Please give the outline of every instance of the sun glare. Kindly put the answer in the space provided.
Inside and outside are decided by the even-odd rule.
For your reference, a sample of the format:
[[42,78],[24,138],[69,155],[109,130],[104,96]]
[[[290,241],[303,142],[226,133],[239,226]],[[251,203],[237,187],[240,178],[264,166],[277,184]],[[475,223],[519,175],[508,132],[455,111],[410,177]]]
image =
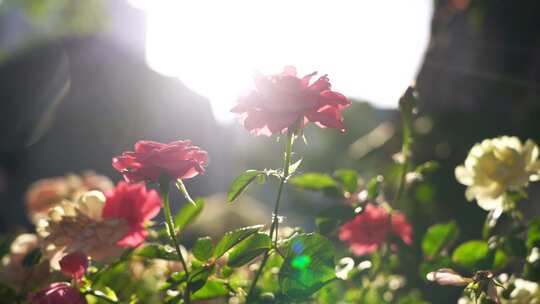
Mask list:
[[335,89],[351,97],[366,100],[382,107],[396,107],[398,98],[404,89],[414,78],[427,45],[432,4],[431,0],[396,1],[386,0],[317,1],[313,0],[297,0],[293,1],[221,0],[161,0],[130,0],[135,5],[147,13],[146,54],[147,62],[152,69],[165,75],[177,77],[187,86],[211,101],[214,114],[221,122],[231,118],[229,111],[240,93],[244,92],[252,85],[251,78],[254,72],[277,73],[286,65],[295,65],[301,74],[316,71],[329,75]]

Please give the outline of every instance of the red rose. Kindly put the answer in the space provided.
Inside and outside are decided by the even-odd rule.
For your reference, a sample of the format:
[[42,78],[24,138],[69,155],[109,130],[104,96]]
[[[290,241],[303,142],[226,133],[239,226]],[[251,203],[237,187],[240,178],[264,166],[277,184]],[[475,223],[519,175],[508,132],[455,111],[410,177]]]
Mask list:
[[61,272],[67,276],[69,276],[79,281],[84,275],[88,266],[88,257],[83,253],[78,251],[69,254],[63,257],[59,262]]
[[53,283],[46,288],[36,293],[30,294],[28,298],[28,302],[32,304],[87,304],[87,302],[83,295],[76,289],[72,287],[69,283],[65,282],[59,282],[57,283]]
[[151,181],[157,182],[161,174],[165,174],[172,179],[188,179],[205,172],[204,167],[207,161],[208,157],[206,152],[195,146],[191,146],[191,141],[186,140],[184,141],[177,141],[166,144],[150,141],[138,141],[135,145],[135,151],[124,152],[122,155],[113,158],[112,164],[114,168],[124,175],[124,179],[128,182]]
[[351,221],[341,226],[339,236],[340,240],[348,242],[353,253],[359,256],[365,255],[376,251],[383,243],[387,242],[391,234],[399,236],[406,244],[412,244],[412,228],[407,222],[405,216],[401,213],[396,211],[390,215],[384,208],[370,204],[367,204],[363,212],[359,214]]
[[106,201],[101,215],[105,219],[121,219],[126,220],[130,227],[129,232],[117,244],[122,247],[136,247],[143,243],[148,234],[145,228],[145,222],[155,217],[159,212],[162,205],[161,199],[155,190],[147,190],[144,184],[129,184],[121,181],[114,189],[106,194]]
[[281,132],[300,120],[302,126],[309,122],[313,122],[323,128],[335,128],[343,132],[345,131],[341,110],[352,103],[343,95],[330,90],[330,83],[328,77],[324,75],[310,85],[310,79],[316,72],[298,79],[295,67],[286,67],[282,74],[266,76],[260,75],[256,77],[255,82],[256,90],[252,92],[243,98],[239,99],[238,104],[231,111],[239,114],[243,125],[247,130],[256,135],[270,135]]

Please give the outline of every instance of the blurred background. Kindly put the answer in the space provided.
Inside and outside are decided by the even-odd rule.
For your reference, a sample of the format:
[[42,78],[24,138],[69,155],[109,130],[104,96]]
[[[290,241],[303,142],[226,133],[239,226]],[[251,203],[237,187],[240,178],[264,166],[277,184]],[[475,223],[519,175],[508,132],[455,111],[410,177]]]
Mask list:
[[[392,177],[395,167],[391,156],[399,151],[401,130],[396,103],[406,87],[414,81],[421,96],[415,126],[414,162],[437,160],[441,165],[427,183],[412,187],[408,197],[398,207],[408,215],[418,236],[432,223],[456,218],[462,230],[462,239],[478,238],[485,212],[464,199],[464,187],[456,182],[452,170],[463,161],[471,146],[483,139],[508,134],[540,141],[540,2],[531,0],[516,2],[487,0],[341,1],[241,1],[47,0],[0,0],[0,227],[2,233],[30,225],[24,211],[24,194],[29,185],[38,179],[91,169],[116,181],[121,178],[111,167],[111,157],[131,148],[135,140],[146,139],[166,142],[186,138],[209,152],[211,158],[206,175],[187,182],[193,196],[208,196],[206,213],[198,228],[216,234],[244,223],[267,221],[273,198],[273,187],[252,187],[248,197],[232,208],[226,204],[224,194],[233,178],[245,169],[278,168],[283,147],[273,138],[255,138],[242,129],[228,112],[238,95],[250,88],[253,72],[277,73],[286,65],[295,65],[301,73],[329,74],[334,89],[356,101],[345,113],[346,133],[307,127],[307,144],[299,143],[294,151],[304,158],[302,170],[331,173],[338,168],[358,169],[365,181],[379,173]],[[287,189],[283,211],[286,225],[313,228],[312,215],[335,201]],[[431,288],[417,275],[415,282],[435,304],[459,294],[459,290]],[[533,185],[531,198],[538,197],[539,188]],[[538,214],[538,208],[531,207],[525,214]]]

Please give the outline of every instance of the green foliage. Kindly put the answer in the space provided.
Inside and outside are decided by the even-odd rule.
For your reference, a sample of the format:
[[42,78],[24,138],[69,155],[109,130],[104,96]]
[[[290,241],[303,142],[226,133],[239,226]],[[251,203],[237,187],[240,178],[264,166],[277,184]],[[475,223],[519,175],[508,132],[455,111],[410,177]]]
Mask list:
[[326,284],[335,279],[334,262],[334,250],[332,245],[327,239],[320,235],[312,233],[298,235],[289,240],[285,248],[285,259],[279,273],[279,282],[282,293],[288,298],[294,300],[307,299]]
[[179,259],[178,255],[172,247],[159,244],[147,244],[142,247],[135,250],[134,254],[137,256],[153,259],[161,259],[174,261],[178,261]]
[[195,221],[202,211],[204,207],[204,199],[200,198],[195,199],[195,204],[187,204],[176,214],[175,219],[176,231],[179,232],[183,230],[194,221]]
[[322,211],[317,215],[316,220],[316,224],[318,232],[325,235],[331,233],[343,224],[353,219],[356,215],[354,208],[349,205],[336,205],[327,208]]
[[196,242],[194,246],[192,251],[194,256],[200,261],[205,261],[212,257],[213,252],[214,248],[213,246],[212,239],[209,237],[200,237]]
[[239,267],[244,265],[256,257],[262,254],[271,248],[271,239],[267,234],[256,232],[248,237],[242,241],[230,251],[229,255],[228,266],[233,267]]
[[533,247],[540,247],[540,218],[538,218],[530,222],[529,227],[527,234],[527,247],[530,251]]
[[248,170],[243,173],[237,177],[236,177],[231,186],[227,194],[227,198],[228,202],[232,202],[238,198],[247,188],[250,184],[258,178],[263,178],[263,182],[266,175],[266,171],[254,170]]
[[254,226],[246,227],[227,232],[218,243],[215,248],[213,256],[215,258],[219,258],[224,254],[230,249],[251,235],[257,233],[264,225],[256,225]]
[[383,179],[382,176],[377,176],[375,177],[371,178],[366,187],[368,194],[368,199],[371,200],[375,199],[380,193],[381,192],[382,184]]
[[455,249],[452,256],[452,262],[457,265],[467,270],[472,271],[482,269],[493,269],[504,267],[508,260],[506,254],[501,250],[490,249],[488,244],[484,241],[477,240],[473,240],[462,244]]
[[429,228],[424,236],[422,243],[422,249],[425,256],[430,259],[436,256],[443,250],[449,246],[458,238],[459,234],[459,229],[455,222],[451,222],[444,224],[438,224],[434,225]]
[[296,176],[290,179],[290,183],[294,186],[303,189],[316,191],[320,191],[331,188],[338,189],[339,185],[331,176],[325,174],[317,173],[307,173],[300,175]]
[[206,283],[209,277],[214,271],[214,265],[203,265],[199,266],[197,265],[193,265],[192,269],[189,275],[188,284],[189,289],[192,293],[197,291],[201,289]]
[[220,297],[224,297],[229,294],[229,290],[224,282],[213,279],[209,279],[203,286],[192,295],[191,300],[206,300]]
[[350,169],[340,169],[334,172],[334,174],[338,180],[342,183],[344,190],[350,193],[352,193],[356,191],[358,187],[358,174],[359,173],[354,170]]

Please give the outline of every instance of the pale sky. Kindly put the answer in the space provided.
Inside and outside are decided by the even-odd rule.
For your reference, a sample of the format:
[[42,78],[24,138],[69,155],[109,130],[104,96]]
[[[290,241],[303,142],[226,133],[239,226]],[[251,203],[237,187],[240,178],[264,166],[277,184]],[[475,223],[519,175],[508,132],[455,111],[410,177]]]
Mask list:
[[129,0],[147,13],[146,60],[152,69],[165,75],[177,77],[190,88],[211,101],[214,114],[220,121],[226,121],[233,117],[228,111],[234,104],[238,96],[252,85],[252,76],[256,70],[263,73],[278,73],[287,65],[297,66],[300,76],[316,71],[322,74],[328,74],[335,90],[350,97],[369,101],[379,107],[396,107],[398,98],[415,77],[427,46],[432,8],[432,0],[337,0],[331,1],[299,0]]

